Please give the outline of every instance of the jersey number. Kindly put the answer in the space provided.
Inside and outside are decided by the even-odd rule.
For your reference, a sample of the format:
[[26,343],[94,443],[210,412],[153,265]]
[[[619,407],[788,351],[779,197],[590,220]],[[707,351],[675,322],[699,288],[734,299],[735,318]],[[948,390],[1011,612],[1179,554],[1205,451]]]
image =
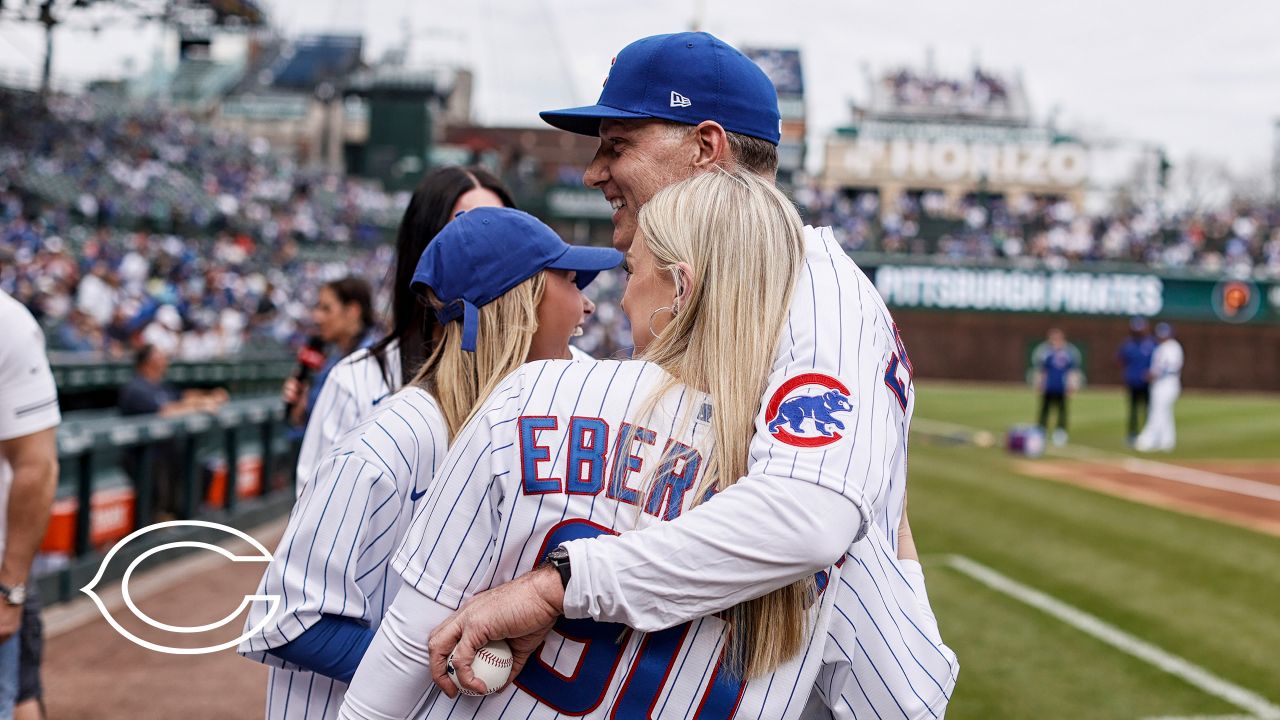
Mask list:
[[[574,671],[568,676],[561,674],[535,654],[514,682],[525,692],[561,713],[572,716],[586,715],[599,707],[621,662],[631,630],[624,625],[583,619],[570,620],[562,617],[553,628],[564,637],[582,645],[581,654]],[[645,636],[629,669],[610,718],[651,718],[665,682],[673,671],[678,654],[691,624],[686,624]],[[740,700],[743,688],[741,681],[722,671],[722,662],[717,664],[693,717],[709,720],[726,720],[732,716]],[[547,552],[565,542],[615,532],[585,520],[576,519],[562,522],[550,531],[538,556],[540,562]]]
[[[914,372],[913,366],[909,358],[896,322],[893,326],[894,341],[896,346],[896,351],[892,355],[884,376],[884,383],[894,395],[901,407],[905,410],[908,404],[908,394]],[[900,379],[900,368],[904,371],[905,379]]]

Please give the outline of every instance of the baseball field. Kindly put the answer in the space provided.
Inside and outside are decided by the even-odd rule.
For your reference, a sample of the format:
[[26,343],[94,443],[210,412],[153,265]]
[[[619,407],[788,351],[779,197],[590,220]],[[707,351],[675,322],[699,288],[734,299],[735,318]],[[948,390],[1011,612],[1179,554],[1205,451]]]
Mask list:
[[1070,443],[1035,460],[1014,458],[1001,448],[1006,428],[1033,419],[1036,399],[1027,387],[920,383],[911,451],[909,509],[943,636],[960,656],[962,669],[948,718],[1280,718],[1280,397],[1186,392],[1177,406],[1179,445],[1174,453],[1139,457],[1124,446],[1125,405],[1119,389],[1088,390],[1072,398]]

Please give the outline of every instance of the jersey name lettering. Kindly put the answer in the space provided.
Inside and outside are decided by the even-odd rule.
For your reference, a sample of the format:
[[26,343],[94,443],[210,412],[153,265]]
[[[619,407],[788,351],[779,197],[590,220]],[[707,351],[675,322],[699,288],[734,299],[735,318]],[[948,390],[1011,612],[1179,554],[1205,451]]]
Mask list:
[[646,464],[646,457],[657,445],[657,433],[650,429],[625,423],[611,439],[609,423],[602,418],[575,416],[568,421],[562,477],[557,477],[562,466],[550,467],[559,455],[553,451],[559,444],[560,419],[552,416],[522,416],[517,419],[521,459],[521,487],[525,495],[556,493],[598,495],[603,491],[607,498],[642,507],[648,514],[668,520],[678,518],[684,506],[685,494],[696,485],[703,458],[699,451],[673,438],[667,440],[663,446],[657,471],[648,487],[638,487]]

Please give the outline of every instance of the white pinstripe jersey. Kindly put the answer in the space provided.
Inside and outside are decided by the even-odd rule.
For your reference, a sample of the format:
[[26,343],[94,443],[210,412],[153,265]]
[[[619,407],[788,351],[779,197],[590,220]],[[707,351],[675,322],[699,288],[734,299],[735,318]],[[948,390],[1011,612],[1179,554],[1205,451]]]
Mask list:
[[[264,651],[293,641],[326,614],[354,618],[377,628],[401,584],[399,576],[390,570],[390,557],[399,544],[447,448],[447,425],[435,400],[426,391],[411,385],[380,404],[369,417],[346,434],[319,465],[313,478],[302,490],[274,556],[260,584],[258,593],[281,596],[281,609],[274,622],[239,645],[239,653],[271,666],[265,717],[284,720],[319,720],[336,717],[348,685],[295,667]],[[248,629],[260,621],[266,604],[256,602],[245,624]]]
[[[912,367],[897,327],[876,288],[834,239],[829,227],[804,229],[806,252],[761,409],[751,447],[750,475],[806,479],[850,497],[883,532],[895,552],[906,487],[908,430],[915,402]],[[788,403],[795,404],[797,395],[829,400],[816,409],[814,400],[800,402],[800,413],[786,411]],[[851,409],[831,411],[843,396]],[[795,431],[797,414],[804,417]],[[821,419],[826,429],[816,427]],[[777,412],[769,412],[776,401]]]
[[[456,608],[464,599],[534,568],[546,551],[569,539],[629,530],[676,517],[689,506],[712,445],[709,423],[712,409],[702,394],[676,387],[661,398],[652,414],[644,414],[648,400],[666,377],[657,367],[637,361],[584,363],[550,361],[526,365],[505,382],[456,439],[392,564],[406,582],[443,605]],[[929,636],[917,597],[901,574],[885,533],[876,530],[851,549],[851,561],[828,571],[832,582],[810,615],[815,630],[805,651],[772,675],[742,684],[720,669],[726,625],[712,616],[656,633],[639,633],[614,624],[562,619],[540,654],[505,691],[488,697],[451,700],[431,688],[416,716],[548,719],[564,714],[594,718],[655,716],[667,718],[798,718],[824,663],[833,668],[828,684],[842,689],[845,672],[861,671],[860,683],[881,682],[880,695],[869,689],[866,704],[887,710],[899,701],[905,710],[945,701],[952,679],[953,655]],[[845,648],[851,661],[842,669],[831,645]],[[857,576],[852,584],[841,580],[846,572]]]
[[[327,455],[342,436],[376,409],[378,405],[398,389],[402,369],[398,340],[393,340],[384,351],[385,373],[375,357],[366,349],[357,350],[332,368],[320,392],[306,428],[297,463],[297,490],[300,494],[322,459]],[[573,346],[569,346],[574,360],[592,360],[591,356]],[[394,387],[387,382],[388,377],[395,383]]]
[[[371,414],[380,404],[400,387],[401,364],[399,340],[390,342],[384,353],[386,373],[367,349],[359,349],[336,364],[329,372],[309,416],[297,462],[297,490],[300,495],[321,462],[332,450],[342,436]],[[388,384],[389,377],[394,384]]]

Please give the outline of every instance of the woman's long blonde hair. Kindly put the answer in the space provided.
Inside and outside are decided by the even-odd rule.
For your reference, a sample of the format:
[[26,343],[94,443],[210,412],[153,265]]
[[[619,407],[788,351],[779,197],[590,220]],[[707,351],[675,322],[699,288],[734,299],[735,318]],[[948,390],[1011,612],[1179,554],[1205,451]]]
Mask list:
[[[711,424],[716,444],[693,497],[703,499],[710,489],[722,490],[745,476],[755,420],[767,382],[803,255],[803,223],[791,202],[770,182],[751,172],[719,170],[703,173],[660,191],[639,211],[639,227],[659,271],[670,271],[683,261],[692,269],[693,287],[670,323],[645,349],[641,358],[661,366],[673,379],[656,393],[654,401],[678,382],[709,394],[713,407]],[[732,627],[728,654],[733,668],[748,678],[770,672],[801,650],[807,638],[807,608],[812,603],[813,581],[809,578],[733,607],[723,615]]]
[[[451,440],[470,417],[480,400],[487,397],[505,377],[526,362],[538,324],[537,311],[545,289],[545,275],[541,271],[480,309],[475,353],[462,350],[462,322],[451,322],[443,325],[440,340],[411,383],[430,392],[438,402],[444,415]],[[427,301],[434,311],[443,306],[429,289]]]

